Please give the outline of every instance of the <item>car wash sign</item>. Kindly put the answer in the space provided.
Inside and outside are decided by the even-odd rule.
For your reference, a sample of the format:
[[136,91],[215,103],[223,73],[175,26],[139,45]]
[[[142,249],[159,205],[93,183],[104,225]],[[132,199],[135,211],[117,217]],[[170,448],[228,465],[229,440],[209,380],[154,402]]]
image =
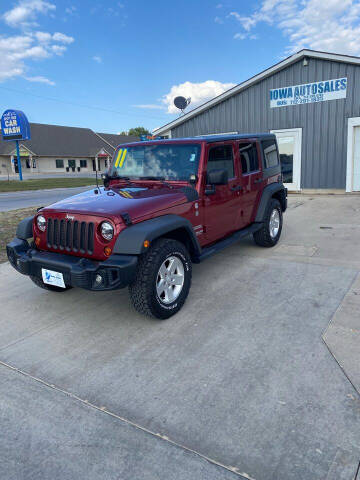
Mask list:
[[26,140],[30,140],[30,126],[27,118],[23,112],[18,110],[6,110],[3,114],[1,118],[1,131],[3,140],[7,141]]
[[338,79],[334,79],[305,84],[278,88],[270,90],[270,108],[289,106],[303,104],[320,102],[338,99],[346,98],[347,86],[347,77]]

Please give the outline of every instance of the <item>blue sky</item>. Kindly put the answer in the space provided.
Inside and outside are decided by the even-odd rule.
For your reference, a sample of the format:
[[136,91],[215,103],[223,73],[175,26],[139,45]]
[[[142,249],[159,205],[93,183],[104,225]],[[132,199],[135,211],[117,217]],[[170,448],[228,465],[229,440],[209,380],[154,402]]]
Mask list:
[[134,126],[142,125],[150,129],[163,125],[176,117],[172,103],[174,96],[181,94],[192,99],[191,107],[198,105],[304,47],[327,51],[356,55],[360,55],[360,3],[350,0],[327,0],[325,11],[323,0],[266,0],[254,2],[237,1],[215,2],[202,0],[175,2],[164,1],[150,2],[135,0],[92,2],[88,1],[21,0],[13,2],[0,2],[0,111],[13,107],[23,110],[32,122],[89,127],[97,131],[116,133]]

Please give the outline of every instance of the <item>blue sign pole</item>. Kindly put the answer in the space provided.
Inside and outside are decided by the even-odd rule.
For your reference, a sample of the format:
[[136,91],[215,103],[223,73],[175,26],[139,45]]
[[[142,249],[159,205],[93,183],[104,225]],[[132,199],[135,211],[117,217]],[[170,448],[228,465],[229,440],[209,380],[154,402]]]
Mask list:
[[4,141],[15,141],[16,144],[17,160],[20,181],[23,181],[22,174],[21,159],[20,155],[19,140],[23,141],[31,139],[30,130],[30,125],[26,116],[22,111],[16,110],[6,110],[3,114],[1,118],[1,133]]
[[18,167],[19,173],[19,178],[21,182],[23,180],[22,173],[21,157],[20,156],[19,142],[20,141],[16,140],[16,144],[17,160]]

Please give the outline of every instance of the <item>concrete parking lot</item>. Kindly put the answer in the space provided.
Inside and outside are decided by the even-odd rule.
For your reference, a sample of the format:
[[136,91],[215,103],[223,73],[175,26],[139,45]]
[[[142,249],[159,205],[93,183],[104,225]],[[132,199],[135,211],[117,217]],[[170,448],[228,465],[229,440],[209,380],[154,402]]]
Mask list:
[[143,317],[133,311],[126,290],[94,293],[75,289],[59,294],[41,290],[6,264],[0,265],[0,425],[0,479],[125,479],[166,480],[170,479],[355,480],[360,458],[360,247],[360,196],[291,196],[280,243],[274,249],[260,249],[247,238],[194,268],[192,289],[184,309],[169,320],[161,322]]

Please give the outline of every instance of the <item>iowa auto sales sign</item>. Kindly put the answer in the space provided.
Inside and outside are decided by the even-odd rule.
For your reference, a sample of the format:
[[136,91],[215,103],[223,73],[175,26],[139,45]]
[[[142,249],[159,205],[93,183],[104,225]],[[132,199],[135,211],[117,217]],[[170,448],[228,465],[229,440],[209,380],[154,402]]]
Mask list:
[[338,79],[334,79],[317,82],[293,86],[283,87],[270,90],[270,106],[271,108],[295,105],[333,100],[337,99],[346,98],[347,86],[347,77]]

